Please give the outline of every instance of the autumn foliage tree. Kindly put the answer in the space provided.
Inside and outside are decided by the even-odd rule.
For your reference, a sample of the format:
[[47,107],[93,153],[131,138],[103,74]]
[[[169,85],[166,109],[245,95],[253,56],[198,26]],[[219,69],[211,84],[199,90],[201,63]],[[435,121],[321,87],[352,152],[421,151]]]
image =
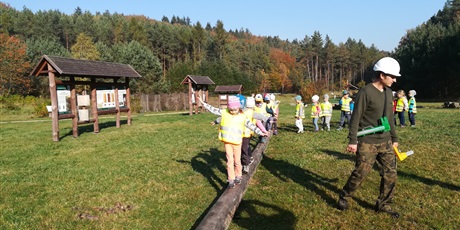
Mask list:
[[91,38],[84,33],[80,33],[77,38],[75,44],[71,47],[72,55],[74,58],[87,60],[99,60],[100,58],[100,54],[96,46],[93,42]]
[[279,91],[283,93],[290,89],[292,87],[292,83],[289,77],[290,71],[295,65],[295,58],[280,49],[272,48],[270,51],[270,60],[273,64],[272,69],[270,76],[272,88],[272,90]]
[[24,77],[29,70],[30,72],[30,64],[27,60],[26,49],[27,48],[24,42],[17,38],[13,36],[9,36],[3,33],[0,36],[0,96],[7,96],[11,94],[19,94],[26,95],[30,92],[31,88],[31,82],[30,78]]

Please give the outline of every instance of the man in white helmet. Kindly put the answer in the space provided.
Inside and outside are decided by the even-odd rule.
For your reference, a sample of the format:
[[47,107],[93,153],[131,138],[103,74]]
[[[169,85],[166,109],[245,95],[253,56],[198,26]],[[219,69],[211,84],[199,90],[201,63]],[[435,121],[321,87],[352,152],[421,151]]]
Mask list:
[[[355,167],[343,189],[340,194],[338,202],[338,209],[343,210],[348,209],[348,203],[350,199],[372,169],[376,161],[379,162],[380,173],[381,177],[380,193],[375,206],[376,211],[390,214],[393,218],[399,218],[399,214],[390,208],[394,194],[397,177],[396,162],[396,158],[393,150],[393,146],[398,147],[398,138],[396,134],[394,122],[387,122],[394,120],[392,97],[392,91],[389,87],[401,76],[399,63],[394,59],[390,57],[386,57],[379,60],[374,67],[375,74],[372,79],[372,83],[367,85],[361,89],[356,96],[354,111],[352,115],[349,130],[347,151],[351,152],[356,154]],[[376,127],[382,125],[383,121],[390,126],[390,130],[378,132],[362,136],[358,136],[358,131],[370,127]]]

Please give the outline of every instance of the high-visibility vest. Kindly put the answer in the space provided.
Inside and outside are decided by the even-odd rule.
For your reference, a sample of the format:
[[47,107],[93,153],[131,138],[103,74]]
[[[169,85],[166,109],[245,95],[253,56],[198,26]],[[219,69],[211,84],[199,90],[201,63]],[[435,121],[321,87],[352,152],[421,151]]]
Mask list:
[[245,126],[246,115],[242,113],[239,113],[235,115],[230,114],[227,109],[223,109],[225,110],[222,110],[220,127],[219,128],[219,140],[223,141],[224,142],[235,144],[241,144],[244,130]]
[[279,110],[279,103],[273,102],[273,110],[278,116]]
[[321,116],[332,116],[332,112],[333,108],[331,103],[329,102],[325,102],[321,103],[321,109],[322,111]]
[[[252,120],[250,121],[254,124],[256,124],[256,120],[254,119],[253,118],[254,110],[252,109],[246,108],[243,112],[246,116],[247,119]],[[247,127],[244,127],[244,133],[243,137],[249,138],[250,137],[255,133]]]
[[396,108],[396,112],[402,112],[404,109],[404,97],[402,97],[397,100]]
[[416,102],[415,98],[413,97],[412,96],[409,100],[409,112],[413,113],[417,113]]
[[262,105],[260,107],[256,105],[254,108],[254,110],[256,113],[260,113],[264,115],[265,117],[267,114],[266,108],[267,104],[266,103],[262,103]]
[[295,117],[298,118],[303,118],[301,119],[305,118],[305,115],[303,110],[304,104],[302,103],[298,103],[296,106],[296,112]]
[[342,96],[341,101],[341,110],[346,112],[350,112],[350,103],[352,99],[350,98],[343,98]]
[[321,109],[320,105],[314,105],[313,103],[311,111],[311,118],[317,118],[319,117],[321,113]]
[[269,109],[273,109],[274,105],[274,104],[271,100],[268,104],[267,102],[266,105]]

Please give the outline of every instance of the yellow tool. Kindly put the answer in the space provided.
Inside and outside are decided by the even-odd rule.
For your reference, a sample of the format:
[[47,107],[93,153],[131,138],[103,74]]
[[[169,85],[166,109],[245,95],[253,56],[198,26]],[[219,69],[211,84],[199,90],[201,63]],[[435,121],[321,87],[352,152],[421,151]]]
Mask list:
[[409,156],[415,153],[411,150],[406,152],[401,152],[396,148],[398,147],[393,146],[395,154],[399,160],[399,161],[403,161],[405,159]]

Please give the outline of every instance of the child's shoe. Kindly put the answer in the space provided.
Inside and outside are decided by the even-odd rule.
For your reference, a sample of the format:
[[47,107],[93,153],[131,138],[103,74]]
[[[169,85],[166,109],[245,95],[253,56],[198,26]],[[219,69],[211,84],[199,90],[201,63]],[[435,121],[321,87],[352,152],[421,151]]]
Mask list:
[[243,165],[243,167],[242,171],[244,174],[248,174],[249,172],[249,165]]
[[240,177],[236,177],[234,183],[237,185],[241,184],[242,178]]
[[235,186],[235,181],[234,180],[230,180],[228,186],[229,189],[233,189]]

